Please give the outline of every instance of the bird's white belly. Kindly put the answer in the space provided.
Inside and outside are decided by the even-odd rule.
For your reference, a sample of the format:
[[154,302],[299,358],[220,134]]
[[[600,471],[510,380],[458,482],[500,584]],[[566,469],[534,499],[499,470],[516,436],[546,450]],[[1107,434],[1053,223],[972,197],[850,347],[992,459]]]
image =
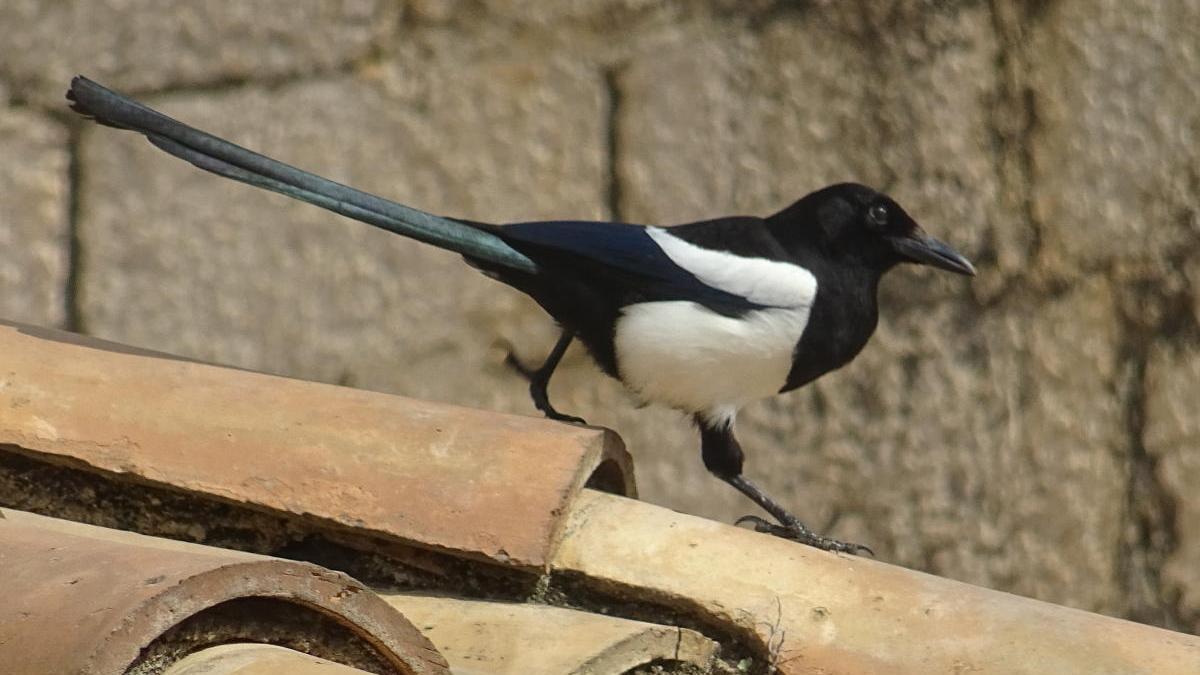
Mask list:
[[665,301],[636,304],[626,307],[616,325],[615,342],[618,371],[623,382],[646,401],[661,403],[689,413],[739,408],[749,402],[775,394],[783,387],[792,364],[793,352],[808,319],[809,306],[755,310],[739,318],[726,317],[691,301]]

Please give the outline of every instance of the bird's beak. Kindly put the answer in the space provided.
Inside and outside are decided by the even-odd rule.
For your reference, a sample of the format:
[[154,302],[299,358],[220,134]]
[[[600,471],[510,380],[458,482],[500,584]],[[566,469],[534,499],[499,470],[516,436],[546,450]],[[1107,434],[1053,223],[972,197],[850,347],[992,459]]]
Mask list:
[[967,259],[943,242],[927,235],[918,228],[909,235],[892,239],[893,245],[898,252],[913,262],[931,266],[968,276],[974,276],[976,272],[975,268]]

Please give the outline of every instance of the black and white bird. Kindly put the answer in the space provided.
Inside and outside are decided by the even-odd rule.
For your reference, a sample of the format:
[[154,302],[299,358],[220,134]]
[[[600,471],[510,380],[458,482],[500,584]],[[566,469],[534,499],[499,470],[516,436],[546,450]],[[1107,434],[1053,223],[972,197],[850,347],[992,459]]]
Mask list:
[[435,216],[341,185],[278,162],[178,122],[81,76],[75,78],[67,95],[74,109],[100,123],[143,133],[153,144],[206,170],[300,199],[382,228],[461,253],[468,262],[490,276],[531,296],[562,328],[561,336],[540,368],[526,370],[535,407],[554,420],[583,422],[555,410],[546,394],[549,380],[572,340],[580,340],[603,372],[617,379],[642,400],[665,405],[691,415],[700,430],[702,458],[708,470],[764,508],[777,522],[747,515],[757,529],[828,550],[856,553],[870,549],[818,535],[743,476],[743,452],[734,434],[735,415],[746,404],[802,386],[854,359],[872,335],[878,319],[877,290],[882,275],[899,263],[925,264],[968,276],[976,273],[970,261],[930,236],[890,197],[861,185],[846,182],[815,191],[770,217],[728,217],[665,228],[612,222],[558,221],[497,225]]

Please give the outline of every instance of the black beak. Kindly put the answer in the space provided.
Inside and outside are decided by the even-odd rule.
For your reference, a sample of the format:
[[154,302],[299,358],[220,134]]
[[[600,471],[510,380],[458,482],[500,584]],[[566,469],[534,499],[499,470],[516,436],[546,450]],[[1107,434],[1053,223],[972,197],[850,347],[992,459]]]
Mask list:
[[968,276],[974,276],[976,272],[975,268],[969,261],[946,244],[925,234],[918,229],[909,235],[892,239],[893,245],[898,252],[912,262],[931,266]]

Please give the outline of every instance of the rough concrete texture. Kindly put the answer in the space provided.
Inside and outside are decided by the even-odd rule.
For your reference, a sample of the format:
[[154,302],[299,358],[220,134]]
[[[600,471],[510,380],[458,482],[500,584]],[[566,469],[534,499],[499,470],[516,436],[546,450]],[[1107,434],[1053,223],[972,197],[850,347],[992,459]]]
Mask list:
[[[1200,631],[1200,596],[1187,588],[1200,536],[1176,473],[1196,444],[1180,441],[1159,464],[1145,437],[1171,417],[1149,416],[1148,402],[1161,399],[1150,353],[1162,372],[1186,371],[1200,358],[1198,93],[1200,20],[1195,3],[870,0],[831,2],[576,0],[566,2],[415,0],[395,25],[340,14],[318,30],[346,30],[360,39],[310,41],[314,25],[268,9],[257,19],[330,56],[319,62],[306,50],[280,68],[271,45],[250,44],[243,10],[224,12],[216,38],[148,49],[141,34],[111,53],[129,55],[106,81],[140,90],[169,113],[316,171],[436,212],[490,219],[606,216],[666,223],[730,212],[767,212],[826,182],[855,178],[890,190],[928,229],[963,249],[981,268],[972,282],[924,270],[901,270],[885,283],[880,332],[857,362],[803,392],[750,408],[741,423],[751,474],[816,527],[872,545],[883,559],[970,581],[1166,625]],[[78,217],[80,326],[105,337],[251,368],[505,411],[532,413],[523,383],[500,366],[506,341],[530,361],[545,355],[555,331],[531,303],[464,270],[456,258],[199,172],[119,133],[86,128],[81,149]],[[642,493],[651,501],[724,520],[750,511],[748,504],[703,472],[690,425],[671,411],[642,409],[573,349],[551,389],[558,407],[619,430],[638,459]],[[35,101],[30,82],[61,89],[78,60],[14,49],[21,67],[0,65],[12,96]],[[67,10],[39,21],[25,4],[6,3],[0,32],[71,35]],[[94,11],[83,41],[112,40],[121,16],[131,24],[158,15]],[[228,49],[253,56],[232,83],[221,55]]]
[[250,79],[276,79],[342,68],[367,55],[380,37],[394,30],[398,4],[384,0],[278,0],[250,5],[233,0],[199,3],[176,0],[166,3],[153,0],[70,0],[49,3],[38,0],[7,0],[0,4],[0,41],[7,46],[0,73],[9,83],[12,95],[47,105],[58,104],[71,76],[80,72],[122,88],[137,91],[200,85],[213,85]]
[[[449,673],[444,659],[411,623],[358,582],[345,575],[305,563],[275,559],[100,528],[9,510],[0,521],[0,536],[6,544],[0,555],[0,570],[12,586],[0,611],[0,657],[8,673],[92,673],[104,675],[132,672],[157,640],[188,620],[229,603],[255,599],[281,600],[276,611],[333,617],[335,630],[353,634],[368,652],[364,662],[377,673],[380,668],[407,675]],[[215,642],[256,640],[253,633],[232,633]],[[334,661],[355,660],[351,654],[316,652]]]
[[696,675],[709,672],[719,646],[696,631],[543,605],[476,601],[451,598],[402,594],[383,594],[383,598],[416,624],[445,657],[456,675],[524,675],[532,673],[553,673],[557,675],[621,675],[641,666],[664,661],[687,663]]
[[0,146],[6,159],[0,162],[0,316],[43,325],[61,325],[66,317],[68,278],[68,215],[70,196],[68,137],[66,128],[32,110],[7,107],[0,90]]
[[209,648],[190,654],[167,669],[162,675],[366,675],[363,671],[299,652],[271,645],[257,644],[229,644]]
[[[725,627],[734,626],[758,643],[759,656],[780,675],[824,673],[1005,673],[1014,674],[1056,673],[1189,674],[1200,668],[1200,638],[1023,598],[861,558],[799,547],[783,540],[597,492],[585,490],[569,515],[569,533],[551,566],[555,572],[574,575],[581,583],[679,608]],[[625,536],[611,536],[619,528]]]

